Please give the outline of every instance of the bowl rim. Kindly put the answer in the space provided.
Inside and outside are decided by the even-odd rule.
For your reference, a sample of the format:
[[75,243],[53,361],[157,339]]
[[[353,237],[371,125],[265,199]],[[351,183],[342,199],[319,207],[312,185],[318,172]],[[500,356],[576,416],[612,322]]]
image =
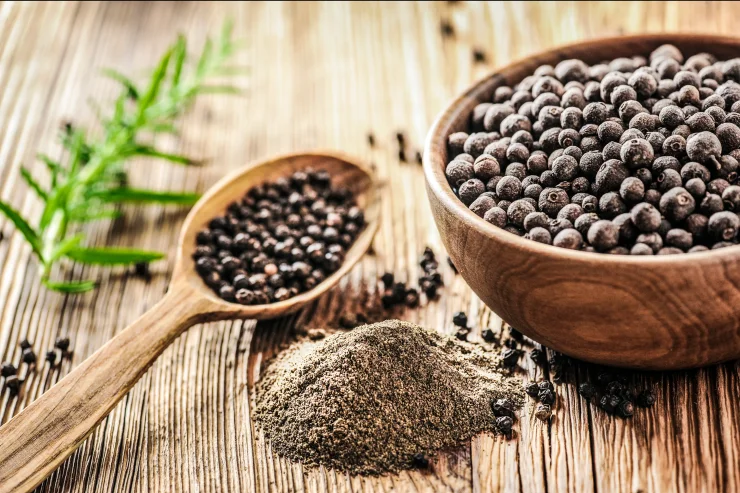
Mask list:
[[446,136],[441,131],[459,117],[466,102],[470,100],[480,101],[492,82],[500,73],[539,58],[566,60],[560,52],[564,50],[586,47],[590,45],[642,41],[673,43],[700,42],[704,44],[736,44],[740,52],[740,37],[708,34],[653,33],[595,38],[560,45],[521,57],[493,70],[475,81],[449,103],[437,114],[425,140],[423,156],[423,166],[428,194],[433,193],[443,206],[469,227],[475,228],[488,237],[513,248],[523,250],[555,260],[566,260],[597,264],[607,263],[639,266],[670,267],[678,268],[687,265],[724,263],[740,259],[740,244],[715,250],[676,255],[616,255],[567,249],[544,244],[517,236],[489,223],[466,207],[453,192],[447,181],[444,171],[445,165],[442,155],[446,153]]

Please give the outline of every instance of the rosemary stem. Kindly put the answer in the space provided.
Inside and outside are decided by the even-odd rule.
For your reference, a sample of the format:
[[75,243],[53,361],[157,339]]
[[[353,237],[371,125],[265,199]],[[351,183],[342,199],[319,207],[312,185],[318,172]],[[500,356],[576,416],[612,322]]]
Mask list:
[[56,209],[49,224],[44,230],[42,236],[42,244],[41,248],[42,256],[41,260],[42,268],[42,278],[46,279],[49,276],[52,264],[52,258],[55,246],[65,238],[67,226],[67,217],[64,209]]

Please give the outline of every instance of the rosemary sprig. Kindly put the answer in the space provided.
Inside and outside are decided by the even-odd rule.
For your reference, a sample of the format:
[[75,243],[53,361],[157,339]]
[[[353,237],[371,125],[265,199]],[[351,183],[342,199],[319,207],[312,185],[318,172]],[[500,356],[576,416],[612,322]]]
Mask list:
[[138,85],[129,78],[115,70],[105,69],[104,74],[121,84],[122,90],[108,116],[98,111],[102,132],[97,138],[91,137],[82,129],[66,124],[61,134],[61,143],[66,151],[62,159],[56,160],[44,154],[38,155],[50,174],[50,187],[46,189],[39,184],[28,169],[21,167],[21,177],[44,203],[44,209],[35,227],[9,204],[0,200],[0,210],[15,226],[29,244],[38,260],[41,280],[48,289],[70,293],[84,292],[95,288],[95,283],[89,280],[61,282],[50,280],[52,268],[64,258],[86,264],[123,265],[154,261],[163,257],[162,253],[135,249],[84,246],[84,224],[93,221],[116,218],[121,214],[119,205],[128,202],[191,205],[198,199],[198,194],[137,189],[127,186],[125,161],[136,156],[154,157],[183,165],[195,164],[186,156],[164,152],[154,147],[150,139],[157,134],[176,132],[175,121],[191,104],[198,94],[215,93],[233,94],[240,92],[237,87],[205,84],[212,76],[230,76],[243,70],[226,65],[237,48],[232,38],[231,23],[227,21],[217,42],[207,40],[195,64],[187,63],[187,40],[182,36],[164,53],[146,85]]

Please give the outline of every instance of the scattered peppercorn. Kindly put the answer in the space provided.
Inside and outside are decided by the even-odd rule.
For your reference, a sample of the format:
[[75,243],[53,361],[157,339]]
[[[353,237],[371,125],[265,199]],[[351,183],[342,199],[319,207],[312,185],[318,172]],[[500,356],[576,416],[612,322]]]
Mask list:
[[580,384],[578,389],[578,393],[588,401],[596,395],[597,391],[594,385],[588,382],[583,382],[585,383]]
[[59,349],[63,352],[67,352],[70,346],[70,339],[67,337],[60,337],[56,339],[55,343],[55,347]]
[[509,416],[498,416],[495,421],[497,427],[502,434],[508,439],[512,437],[513,418]]
[[46,352],[45,356],[45,360],[48,361],[51,366],[55,364],[57,357],[57,352],[54,350],[50,350]]
[[530,358],[536,365],[540,366],[544,366],[547,362],[547,356],[546,352],[538,348],[533,348],[529,354]]
[[381,277],[381,281],[385,287],[390,287],[393,285],[394,281],[394,274],[389,272],[385,272]]
[[486,328],[482,333],[482,337],[485,341],[490,343],[495,341],[496,340],[496,336],[493,330],[489,328]]
[[32,348],[25,348],[22,353],[22,357],[21,357],[23,362],[29,365],[35,364],[37,360],[36,354],[34,352]]
[[485,52],[482,49],[478,48],[474,48],[473,51],[473,59],[475,63],[486,63],[487,59]]
[[16,370],[15,366],[10,363],[4,362],[0,368],[0,376],[4,377],[5,378],[15,375],[17,372],[17,368]]
[[441,33],[443,37],[450,37],[454,36],[455,32],[453,27],[451,23],[447,20],[443,19],[440,24]]
[[373,133],[368,133],[367,138],[368,145],[371,147],[374,147],[376,142],[375,139],[375,137]]
[[412,456],[412,466],[417,469],[427,469],[429,466],[429,460],[424,454],[420,453]]
[[542,421],[547,421],[552,415],[552,410],[551,405],[540,403],[537,407],[535,411],[535,417]]
[[639,406],[644,407],[651,407],[655,403],[656,399],[655,393],[650,390],[643,390],[637,397],[636,402]]
[[540,402],[544,404],[550,405],[555,404],[556,396],[553,390],[547,389],[541,389],[538,394],[538,398]]
[[[649,255],[694,252],[738,244],[740,191],[736,191],[740,166],[740,91],[735,80],[740,64],[686,57],[676,47],[664,44],[647,57],[622,58],[590,67],[580,60],[564,60],[554,67],[544,64],[514,87],[498,87],[490,101],[480,103],[472,109],[469,131],[449,135],[447,177],[452,188],[465,205],[489,223],[525,238],[565,248],[614,254]],[[569,222],[552,224],[537,219],[540,212],[550,218]]]
[[539,385],[535,382],[530,382],[525,385],[525,391],[530,397],[537,398],[540,390]]
[[135,264],[134,272],[136,276],[143,279],[147,283],[151,281],[152,277],[150,269],[150,266],[148,262],[140,262]]
[[465,312],[459,311],[460,312],[456,312],[453,316],[453,324],[459,327],[461,327],[466,328],[467,326],[468,321],[467,316]]
[[509,348],[505,348],[502,353],[502,362],[504,366],[508,367],[512,367],[517,365],[521,352],[517,349]]
[[19,391],[21,382],[17,376],[14,375],[6,377],[5,382],[6,387],[9,391],[11,396],[17,395]]
[[406,306],[410,307],[414,307],[418,306],[419,302],[419,294],[417,289],[413,288],[406,289],[405,298],[405,302]]

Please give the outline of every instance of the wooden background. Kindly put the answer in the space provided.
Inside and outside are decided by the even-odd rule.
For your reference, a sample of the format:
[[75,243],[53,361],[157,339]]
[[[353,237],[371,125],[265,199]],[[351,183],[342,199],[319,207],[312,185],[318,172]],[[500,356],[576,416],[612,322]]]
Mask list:
[[[44,167],[33,161],[36,151],[59,152],[53,140],[62,120],[92,124],[87,99],[110,100],[117,89],[97,71],[107,65],[132,74],[150,66],[180,30],[199,47],[208,32],[216,33],[226,15],[234,16],[237,35],[248,42],[238,61],[251,67],[243,98],[211,97],[202,99],[183,122],[182,137],[168,144],[184,153],[211,159],[209,167],[187,170],[160,163],[134,162],[131,179],[135,185],[201,191],[233,167],[280,152],[319,147],[343,149],[376,164],[379,174],[390,182],[384,197],[384,220],[372,254],[353,270],[344,283],[297,320],[220,323],[194,327],[167,350],[136,387],[73,456],[39,488],[44,491],[538,491],[740,491],[740,365],[736,362],[697,371],[642,375],[637,380],[657,388],[659,403],[628,422],[607,417],[575,394],[575,384],[585,376],[585,367],[578,365],[558,388],[559,404],[549,426],[532,418],[531,400],[518,425],[519,440],[508,441],[488,436],[475,438],[471,446],[434,460],[434,471],[374,479],[351,478],[327,470],[308,471],[273,456],[250,422],[250,382],[257,378],[260,364],[296,323],[317,326],[336,320],[340,312],[362,310],[377,303],[375,280],[385,269],[414,282],[418,275],[417,258],[426,244],[446,259],[428,209],[419,165],[398,162],[395,131],[405,131],[412,150],[420,147],[433,118],[451,97],[499,64],[554,45],[604,35],[670,30],[735,34],[740,5],[729,3],[453,3],[156,3],[0,3],[0,197],[20,208],[26,216],[37,217],[42,207],[19,180],[19,165],[27,162],[40,175]],[[19,398],[0,395],[0,423],[6,421],[164,295],[172,261],[156,263],[150,283],[124,271],[67,266],[58,276],[101,279],[103,287],[85,296],[63,296],[40,289],[31,250],[4,220],[0,221],[6,239],[0,242],[0,360],[19,361],[18,342],[27,336],[41,354],[63,333],[73,338],[74,358],[50,372],[45,364],[29,377]],[[130,207],[124,220],[90,229],[90,238],[98,244],[134,245],[173,252],[184,210]],[[443,262],[446,286],[439,301],[398,316],[452,333],[451,314],[458,309],[467,310],[476,329],[501,326],[501,320],[482,305]],[[444,18],[454,27],[455,37],[442,37],[439,25]],[[487,63],[474,63],[471,51],[477,46],[487,53]],[[365,139],[372,130],[378,145],[372,150]],[[543,376],[527,368],[531,378]]]

